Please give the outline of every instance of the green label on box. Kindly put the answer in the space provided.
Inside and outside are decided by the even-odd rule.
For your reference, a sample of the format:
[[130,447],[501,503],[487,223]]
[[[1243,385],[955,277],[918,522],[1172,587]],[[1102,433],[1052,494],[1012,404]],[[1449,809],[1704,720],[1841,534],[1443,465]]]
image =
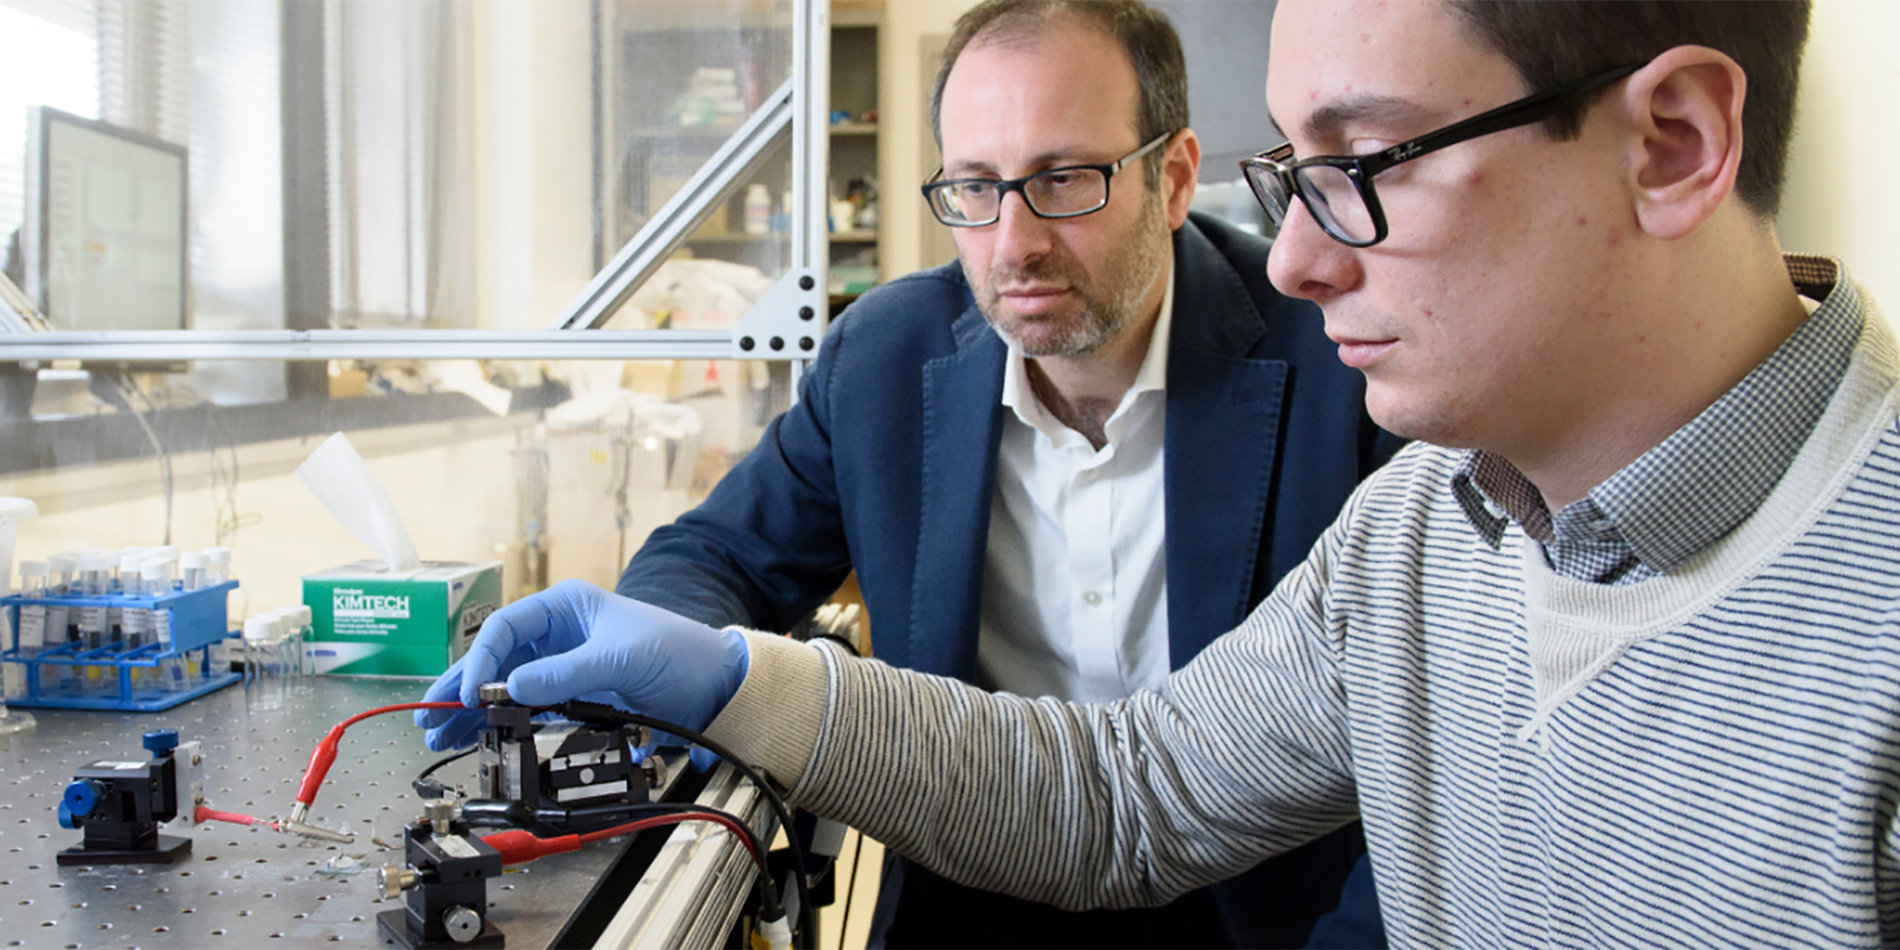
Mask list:
[[485,618],[501,605],[501,570],[499,562],[461,563],[430,562],[415,570],[394,573],[381,570],[381,562],[367,560],[304,577],[304,602],[312,609],[315,637],[307,649],[319,673],[397,676],[438,676],[465,651]]

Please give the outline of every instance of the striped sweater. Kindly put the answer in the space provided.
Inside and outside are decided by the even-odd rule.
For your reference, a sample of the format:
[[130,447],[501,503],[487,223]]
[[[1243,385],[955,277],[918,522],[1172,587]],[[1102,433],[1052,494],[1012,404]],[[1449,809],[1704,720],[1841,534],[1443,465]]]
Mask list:
[[752,671],[711,730],[787,782],[804,806],[845,821],[954,879],[1071,907],[1148,904],[1228,875],[1363,814],[1389,936],[1396,945],[1900,945],[1900,460],[1894,339],[1870,311],[1853,358],[1824,415],[1765,504],[1729,535],[1666,576],[1619,588],[1557,578],[1515,526],[1495,550],[1474,533],[1448,486],[1462,453],[1414,444],[1365,484],[1309,557],[1246,621],[1154,691],[1105,707],[1020,699],[768,637],[751,636]]

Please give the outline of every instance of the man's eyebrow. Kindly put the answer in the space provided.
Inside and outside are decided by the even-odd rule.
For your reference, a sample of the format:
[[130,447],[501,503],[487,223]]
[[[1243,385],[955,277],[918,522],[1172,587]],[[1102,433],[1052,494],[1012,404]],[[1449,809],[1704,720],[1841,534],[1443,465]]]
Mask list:
[[[1083,148],[1065,148],[1045,152],[1035,156],[1029,161],[1029,167],[1037,170],[1081,164],[1100,164],[1100,159],[1085,157],[1091,150]],[[981,161],[962,161],[944,166],[944,175],[949,178],[967,177],[987,174],[1000,175],[1001,173],[993,163]]]
[[[1309,139],[1315,141],[1332,141],[1337,139],[1345,125],[1363,123],[1416,126],[1433,112],[1413,101],[1393,96],[1365,94],[1330,103],[1315,110],[1301,122],[1301,131]],[[1279,132],[1279,126],[1275,123],[1275,130]]]

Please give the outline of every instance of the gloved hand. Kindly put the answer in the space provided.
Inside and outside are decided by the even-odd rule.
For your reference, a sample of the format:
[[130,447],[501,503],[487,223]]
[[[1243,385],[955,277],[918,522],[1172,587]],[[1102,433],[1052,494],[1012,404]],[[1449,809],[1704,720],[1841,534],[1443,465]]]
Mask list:
[[486,718],[477,707],[479,685],[505,678],[511,698],[525,705],[548,705],[576,698],[609,703],[702,732],[740,687],[748,667],[748,652],[741,634],[716,629],[578,580],[568,580],[495,611],[486,621],[468,651],[427,690],[425,701],[461,700],[468,710],[419,710],[414,722],[427,730],[426,745],[437,752],[473,743]]

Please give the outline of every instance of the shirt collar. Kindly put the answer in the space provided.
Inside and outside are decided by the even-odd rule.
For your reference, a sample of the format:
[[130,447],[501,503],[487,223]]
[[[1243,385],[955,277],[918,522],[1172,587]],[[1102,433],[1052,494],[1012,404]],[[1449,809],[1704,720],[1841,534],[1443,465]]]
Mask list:
[[[1137,396],[1146,392],[1165,392],[1167,367],[1174,297],[1173,265],[1170,261],[1163,299],[1150,338],[1149,344],[1134,381],[1107,423],[1112,441],[1121,418],[1125,416]],[[1019,420],[1048,436],[1059,445],[1067,441],[1062,433],[1074,434],[1043,407],[1027,376],[1026,359],[1017,342],[1008,341],[1001,403],[1012,410]]]
[[[1649,573],[1667,572],[1720,539],[1756,510],[1785,472],[1829,402],[1859,338],[1864,319],[1860,292],[1838,260],[1802,255],[1785,256],[1789,276],[1804,296],[1822,301],[1788,339],[1734,387],[1685,426],[1604,481],[1553,519],[1537,489],[1507,459],[1481,450],[1470,452],[1451,478],[1454,495],[1475,531],[1494,548],[1499,545],[1509,520],[1516,520],[1530,537],[1548,546],[1565,543],[1564,524],[1607,526],[1628,545]],[[1601,543],[1603,531],[1597,530],[1587,543]]]

